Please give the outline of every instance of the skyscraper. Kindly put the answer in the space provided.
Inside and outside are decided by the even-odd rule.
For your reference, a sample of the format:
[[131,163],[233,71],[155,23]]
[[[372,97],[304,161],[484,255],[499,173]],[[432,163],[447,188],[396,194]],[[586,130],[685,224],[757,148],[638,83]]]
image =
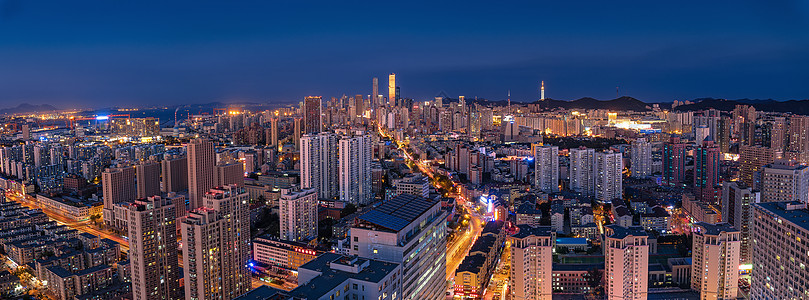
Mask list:
[[649,254],[648,235],[642,227],[636,226],[626,228],[613,224],[605,227],[604,245],[605,253],[605,271],[604,275],[605,285],[605,291],[609,299],[647,299],[648,291],[648,264]]
[[250,233],[249,222],[248,196],[243,189],[233,185],[228,186],[213,188],[202,196],[203,206],[192,211],[181,222],[183,249],[185,295],[187,299],[233,299],[251,290],[251,276],[248,269]]
[[392,72],[389,76],[389,82],[388,95],[389,93],[388,102],[388,106],[395,106],[397,102],[398,94],[396,90],[397,86],[396,85],[396,75]]
[[177,231],[175,206],[169,200],[156,196],[151,196],[146,199],[140,199],[127,206],[128,221],[129,253],[133,298],[138,300],[165,299],[183,299],[179,284],[179,280]]
[[375,109],[380,105],[378,102],[379,94],[378,83],[378,79],[379,78],[375,77],[372,80],[372,93],[370,101],[372,104],[372,108]]
[[663,151],[663,175],[662,177],[664,185],[672,187],[682,187],[685,182],[685,174],[686,170],[685,166],[686,156],[686,144],[680,142],[680,138],[672,138],[669,143],[665,143]]
[[372,140],[370,135],[364,134],[362,135],[342,137],[339,142],[339,192],[341,201],[358,205],[366,205],[372,202],[374,195],[371,190],[371,169],[372,153],[371,146]]
[[759,202],[760,193],[751,189],[740,182],[724,182],[722,194],[722,221],[728,223],[739,230],[741,234],[741,239],[740,260],[742,264],[750,264],[752,261],[751,236],[753,216],[753,209],[752,205]]
[[633,177],[640,178],[646,177],[652,175],[652,157],[651,144],[644,138],[640,138],[632,143],[631,162],[631,173]]
[[614,199],[621,199],[623,194],[622,185],[622,171],[623,163],[621,153],[609,151],[599,152],[595,153],[595,195],[596,199],[606,202],[610,202]]
[[759,203],[754,205],[753,240],[753,262],[750,295],[755,295],[757,299],[805,299],[809,290],[809,273],[806,269],[809,265],[809,223],[809,212],[806,208],[806,203],[793,202],[777,202]]
[[539,144],[532,145],[535,167],[534,187],[546,193],[550,193],[559,191],[559,167],[558,146],[543,146]]
[[323,132],[318,134],[306,134],[301,139],[300,156],[301,184],[304,189],[314,188],[318,192],[318,196],[323,199],[331,199],[339,197],[339,168],[338,157],[339,137],[335,134]]
[[161,163],[162,165],[162,187],[164,192],[180,192],[188,189],[188,174],[187,157],[183,156],[172,156],[166,155]]
[[136,175],[133,167],[123,167],[121,168],[109,168],[102,172],[102,183],[104,208],[103,209],[103,217],[105,225],[114,227],[115,222],[114,211],[114,204],[124,202],[130,202],[136,199],[137,193],[135,179]]
[[809,167],[795,164],[794,162],[782,161],[766,165],[761,172],[761,182],[760,186],[762,202],[772,202],[797,201],[805,203],[809,202]]
[[781,157],[782,152],[777,152],[770,148],[761,146],[752,146],[740,145],[739,150],[739,158],[740,180],[748,186],[759,189],[758,184],[755,180],[755,173],[761,171],[764,165],[772,163],[777,159]]
[[446,214],[441,209],[441,202],[409,194],[401,194],[358,216],[350,232],[352,240],[349,254],[365,258],[402,264],[402,300],[422,299],[441,299],[446,289]]
[[194,139],[187,144],[188,186],[189,192],[190,210],[203,206],[203,202],[202,198],[205,193],[216,185],[214,173],[215,163],[216,159],[214,145],[211,141],[204,139]]
[[552,288],[553,278],[552,274],[553,256],[556,238],[556,233],[549,227],[532,227],[528,225],[518,225],[518,232],[508,238],[511,245],[511,264],[510,276],[511,286],[509,290],[512,299],[539,300],[552,300]]
[[691,285],[692,289],[699,292],[702,299],[736,299],[738,292],[739,266],[741,242],[741,232],[727,223],[713,224],[699,222],[694,225],[697,229],[693,235]]
[[145,161],[135,166],[137,185],[137,198],[140,199],[161,194],[160,183],[161,164],[153,161]]
[[574,191],[580,193],[585,196],[595,196],[595,150],[582,147],[575,149],[569,149],[570,167],[569,166],[570,188]]
[[230,162],[221,162],[215,166],[215,187],[224,186],[234,184],[240,187],[244,187],[244,176],[245,172],[243,163],[238,161],[234,161]]
[[789,125],[787,133],[788,144],[786,148],[790,151],[796,153],[801,163],[805,164],[809,164],[809,116],[803,116],[795,115],[789,117]]
[[294,118],[293,121],[293,132],[292,137],[293,135],[293,141],[296,147],[300,148],[300,139],[303,133],[303,127],[304,127],[302,118]]
[[321,107],[322,97],[318,96],[309,96],[304,99],[304,133],[320,133],[323,129],[321,122],[321,114],[322,116]]
[[278,146],[279,138],[279,119],[276,117],[274,117],[270,119],[270,130],[269,139],[266,143],[271,146],[276,147]]
[[318,196],[315,189],[302,189],[299,187],[295,186],[287,189],[281,189],[281,195],[279,201],[280,223],[280,236],[282,240],[297,241],[308,241],[317,237],[318,223]]
[[713,204],[718,204],[719,198],[719,191],[717,187],[719,180],[719,147],[714,144],[710,136],[703,141],[701,146],[694,150],[694,185],[695,193],[699,200]]

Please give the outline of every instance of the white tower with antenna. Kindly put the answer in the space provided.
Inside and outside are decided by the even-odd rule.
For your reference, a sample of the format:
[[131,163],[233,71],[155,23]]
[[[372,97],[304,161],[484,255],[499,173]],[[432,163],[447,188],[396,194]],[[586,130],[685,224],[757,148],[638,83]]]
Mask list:
[[541,99],[539,100],[545,100],[545,94],[544,81],[541,81],[541,87],[540,91],[541,95]]

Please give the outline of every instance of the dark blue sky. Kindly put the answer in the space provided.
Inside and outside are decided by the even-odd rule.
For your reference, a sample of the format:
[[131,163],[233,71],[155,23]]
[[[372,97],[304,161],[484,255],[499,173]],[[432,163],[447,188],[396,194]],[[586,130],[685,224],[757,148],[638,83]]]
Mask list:
[[704,97],[798,99],[809,98],[809,1],[534,1],[502,3],[498,1],[417,2],[401,1],[346,2],[340,1],[70,1],[0,0],[0,108],[25,103],[50,103],[62,108],[74,104],[93,107],[192,103],[218,101],[291,102],[308,95],[371,94],[371,77],[380,77],[380,92],[384,92],[388,72],[397,72],[403,96],[422,100],[444,91],[450,95],[503,99],[510,88],[513,100],[530,101],[538,99],[538,81],[546,80],[546,96],[557,99],[588,97],[614,99],[616,85],[622,93],[648,102]]

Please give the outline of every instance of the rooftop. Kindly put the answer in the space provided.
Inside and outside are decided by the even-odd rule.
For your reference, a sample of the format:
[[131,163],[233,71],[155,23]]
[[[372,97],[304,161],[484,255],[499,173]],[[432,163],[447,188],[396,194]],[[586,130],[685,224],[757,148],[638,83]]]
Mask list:
[[482,254],[476,254],[474,255],[466,256],[462,262],[456,270],[456,274],[462,272],[471,272],[476,274],[480,271],[484,264],[486,260],[486,256]]
[[545,236],[549,237],[553,234],[550,226],[544,226],[534,227],[527,225],[518,225],[518,232],[512,236],[521,239],[530,236]]
[[298,297],[307,299],[312,298],[316,299],[335,288],[344,284],[346,280],[351,279],[377,283],[386,277],[400,265],[398,264],[372,260],[359,259],[358,264],[368,262],[367,266],[363,268],[357,273],[353,273],[334,269],[330,267],[330,263],[336,262],[339,263],[346,258],[342,255],[331,253],[325,253],[300,267],[299,270],[303,269],[315,271],[321,274],[308,282],[300,285],[288,293],[291,297]]
[[764,210],[790,222],[800,227],[805,231],[809,231],[809,210],[807,210],[805,205],[801,209],[801,204],[794,201],[790,202],[775,202],[759,203],[753,204]]
[[628,228],[614,224],[610,225],[605,226],[613,233],[609,236],[610,238],[621,239],[625,238],[629,236],[648,236],[648,234],[644,231],[642,227],[638,226],[633,226]]
[[741,232],[728,223],[724,223],[712,224],[704,222],[698,222],[693,225],[699,226],[704,229],[704,234],[717,235],[723,232],[729,233],[732,232]]
[[374,209],[367,212],[357,218],[394,231],[399,231],[428,211],[434,206],[441,203],[439,201],[425,198],[409,194],[401,194],[391,199],[384,202]]

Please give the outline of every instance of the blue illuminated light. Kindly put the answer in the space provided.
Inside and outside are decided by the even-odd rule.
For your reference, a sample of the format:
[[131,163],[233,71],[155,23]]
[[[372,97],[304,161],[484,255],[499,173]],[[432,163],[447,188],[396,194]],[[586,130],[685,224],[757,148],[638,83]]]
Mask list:
[[98,116],[97,115],[96,120],[108,120],[109,118],[109,116]]

